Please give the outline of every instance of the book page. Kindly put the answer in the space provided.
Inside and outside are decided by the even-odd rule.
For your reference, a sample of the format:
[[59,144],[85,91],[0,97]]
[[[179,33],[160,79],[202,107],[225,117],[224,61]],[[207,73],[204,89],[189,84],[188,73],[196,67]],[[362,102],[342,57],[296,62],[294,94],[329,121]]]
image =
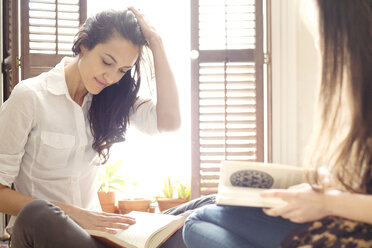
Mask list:
[[[125,240],[125,241],[138,247],[147,247],[146,244],[147,239],[151,240],[153,234],[158,233],[162,230],[173,221],[177,219],[182,218],[177,216],[160,214],[153,214],[133,211],[127,215],[136,218],[136,224],[132,225],[126,230],[120,231],[116,236],[120,239]],[[159,242],[168,236],[160,235],[158,238]]]
[[156,214],[141,212],[133,211],[127,215],[136,218],[136,224],[131,225],[128,229],[124,230],[120,230],[114,235],[102,232],[87,230],[91,235],[96,236],[104,237],[124,247],[124,246],[129,248],[136,247],[150,247],[148,248],[156,247],[166,238],[172,233],[180,226],[184,223],[185,217],[183,216],[179,216],[160,214]]
[[284,204],[285,202],[278,198],[265,198],[259,196],[260,192],[266,189],[274,189],[287,188],[293,185],[299,184],[305,181],[303,168],[292,166],[274,164],[255,162],[223,161],[222,163],[219,187],[217,197],[217,204],[260,207],[271,207]]

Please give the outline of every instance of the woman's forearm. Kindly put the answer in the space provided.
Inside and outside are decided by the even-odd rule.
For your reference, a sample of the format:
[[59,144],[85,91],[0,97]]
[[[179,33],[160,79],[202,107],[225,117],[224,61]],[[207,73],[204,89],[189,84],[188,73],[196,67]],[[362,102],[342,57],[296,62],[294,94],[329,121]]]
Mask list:
[[161,37],[157,35],[153,35],[151,40],[149,40],[149,45],[154,57],[155,74],[157,89],[157,104],[156,108],[158,121],[157,119],[158,128],[160,132],[165,131],[173,131],[179,128],[181,123],[178,92],[176,84],[175,78],[172,71],[167,57],[165,51]]
[[326,193],[327,197],[326,198],[326,207],[328,212],[332,215],[341,217],[353,220],[367,223],[372,224],[372,215],[371,211],[372,207],[372,195],[360,194],[345,192],[336,191],[336,190],[334,191],[330,191]]
[[[31,201],[35,200],[37,198],[30,197],[15,191],[6,186],[0,184],[0,212],[15,216],[19,215],[18,214],[25,205]],[[57,202],[53,202],[53,204],[59,207],[67,214],[68,214],[72,211],[74,207],[70,205]]]
[[19,213],[22,208],[29,202],[33,200],[34,200],[34,198],[24,195],[13,190],[6,186],[0,184],[0,212],[15,216]]

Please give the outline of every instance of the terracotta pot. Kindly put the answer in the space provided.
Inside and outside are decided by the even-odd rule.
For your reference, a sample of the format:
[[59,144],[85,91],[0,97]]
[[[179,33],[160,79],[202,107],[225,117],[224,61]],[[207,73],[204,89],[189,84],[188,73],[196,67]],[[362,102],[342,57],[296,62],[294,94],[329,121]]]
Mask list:
[[109,213],[116,213],[117,211],[117,207],[115,205],[111,204],[101,204],[102,211]]
[[158,206],[160,211],[162,211],[175,207],[188,201],[190,200],[188,199],[180,199],[162,198],[157,198]]
[[118,203],[119,213],[124,214],[126,214],[132,211],[138,211],[145,212],[149,212],[151,200],[140,198],[142,199],[127,199],[119,200]]
[[155,213],[156,209],[156,207],[150,207],[149,210],[150,213]]
[[101,206],[102,210],[105,212],[113,213],[117,212],[117,209],[115,205],[115,192],[108,192],[100,191],[98,192],[98,196]]

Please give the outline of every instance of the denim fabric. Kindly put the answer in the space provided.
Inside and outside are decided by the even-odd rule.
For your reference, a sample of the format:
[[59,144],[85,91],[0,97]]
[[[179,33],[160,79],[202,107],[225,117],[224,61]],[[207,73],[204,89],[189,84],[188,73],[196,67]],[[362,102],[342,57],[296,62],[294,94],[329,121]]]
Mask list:
[[188,248],[205,248],[209,247],[218,248],[266,248],[277,247],[280,243],[291,230],[302,225],[294,223],[279,217],[271,217],[266,215],[261,208],[222,206],[211,205],[202,208],[196,211],[188,217],[184,227],[183,236],[185,243]]

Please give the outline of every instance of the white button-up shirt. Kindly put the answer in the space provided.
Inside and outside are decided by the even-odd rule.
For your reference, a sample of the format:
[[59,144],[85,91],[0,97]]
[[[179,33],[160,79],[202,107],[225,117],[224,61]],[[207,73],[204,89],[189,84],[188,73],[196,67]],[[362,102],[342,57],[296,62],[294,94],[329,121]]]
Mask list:
[[[35,198],[66,203],[93,210],[100,210],[97,194],[97,166],[93,165],[92,161],[97,154],[92,148],[93,139],[87,114],[91,104],[92,95],[87,93],[81,106],[72,100],[69,94],[65,79],[64,66],[72,58],[64,58],[57,66],[50,71],[30,79],[24,80],[15,87],[9,99],[1,106],[0,119],[0,183],[9,187],[13,182],[16,191]],[[148,101],[136,108],[141,101],[138,100],[132,110],[130,117],[130,124],[149,134],[157,134],[156,108],[154,102]]]

